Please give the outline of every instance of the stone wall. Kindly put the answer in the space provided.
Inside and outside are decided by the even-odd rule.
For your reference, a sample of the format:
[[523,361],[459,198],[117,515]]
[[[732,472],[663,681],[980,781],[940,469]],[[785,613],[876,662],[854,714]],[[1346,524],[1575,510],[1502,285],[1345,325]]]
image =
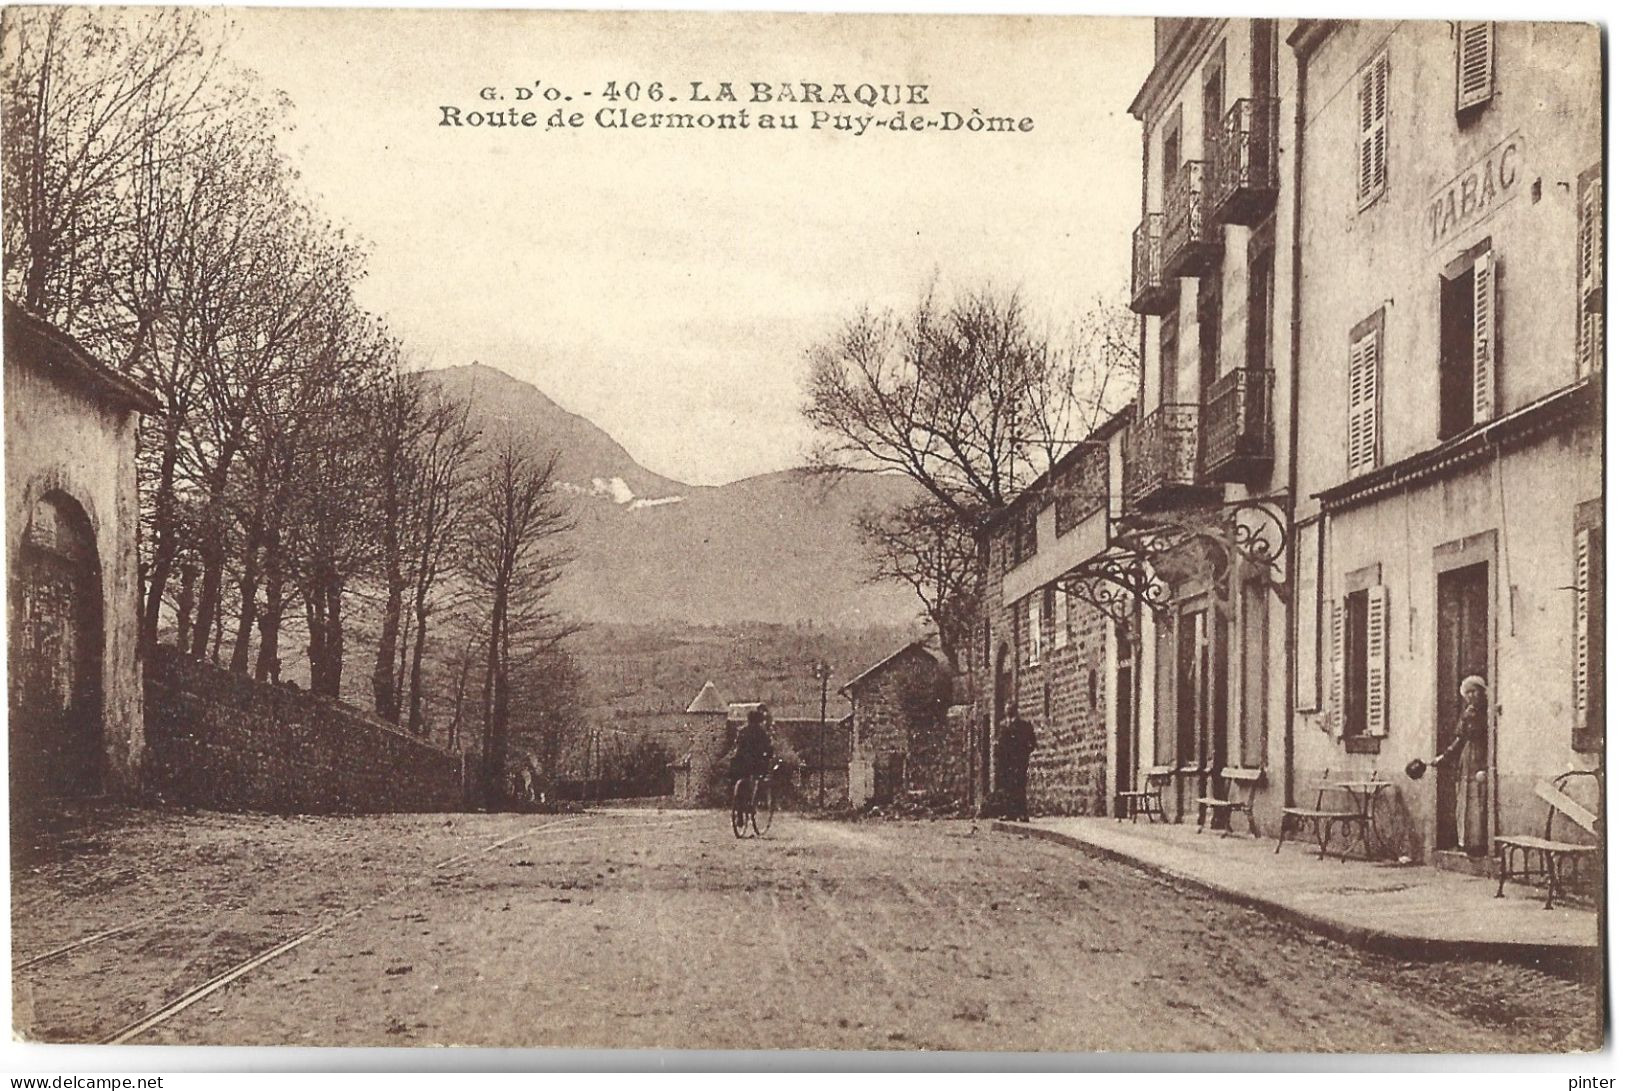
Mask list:
[[462,764],[458,756],[417,740],[356,709],[291,688],[266,685],[184,657],[168,646],[155,650],[146,663],[146,756],[143,787],[156,800],[227,810],[250,810],[283,813],[341,813],[460,810],[465,800]]

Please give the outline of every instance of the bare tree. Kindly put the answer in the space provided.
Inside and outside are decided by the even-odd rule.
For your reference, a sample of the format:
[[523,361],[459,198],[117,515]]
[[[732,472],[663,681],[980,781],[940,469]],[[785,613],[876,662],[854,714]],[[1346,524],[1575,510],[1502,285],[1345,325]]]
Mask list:
[[4,17],[5,95],[5,289],[28,308],[71,330],[78,326],[78,313],[93,294],[98,251],[106,245],[132,176],[160,146],[176,152],[176,141],[159,139],[190,128],[220,106],[220,100],[205,94],[220,64],[220,41],[208,31],[212,14],[187,9],[111,10],[60,8],[9,8]]
[[868,511],[858,518],[858,531],[871,565],[871,578],[877,581],[903,583],[919,598],[923,615],[937,630],[941,647],[953,673],[959,674],[965,652],[972,644],[976,613],[977,546],[963,522],[946,516],[936,500],[924,497],[891,510]]
[[503,438],[490,453],[474,485],[463,565],[479,604],[484,624],[485,651],[483,765],[486,806],[499,807],[506,768],[512,696],[511,681],[515,663],[555,648],[572,629],[551,607],[549,593],[559,577],[567,557],[558,540],[572,525],[564,503],[554,487],[557,453],[538,462],[511,436]]
[[1130,396],[1138,359],[1132,314],[1119,305],[1097,300],[1073,325],[1056,333],[1040,328],[1019,294],[980,290],[944,303],[929,291],[909,315],[863,310],[810,350],[804,414],[820,435],[805,468],[816,474],[887,473],[907,475],[925,494],[894,511],[866,513],[859,526],[877,577],[903,582],[914,590],[956,670],[971,634],[976,567],[973,532],[986,515],[1004,506]]

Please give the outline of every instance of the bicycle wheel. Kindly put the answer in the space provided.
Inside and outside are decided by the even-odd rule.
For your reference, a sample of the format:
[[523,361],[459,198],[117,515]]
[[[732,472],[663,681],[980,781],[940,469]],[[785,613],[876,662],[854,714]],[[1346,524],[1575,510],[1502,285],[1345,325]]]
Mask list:
[[758,780],[751,815],[752,828],[759,835],[765,834],[770,827],[774,816],[774,802],[771,781],[764,776]]
[[748,801],[744,791],[746,782],[742,780],[735,782],[734,789],[732,794],[731,813],[732,830],[736,838],[744,838],[748,818],[747,809]]

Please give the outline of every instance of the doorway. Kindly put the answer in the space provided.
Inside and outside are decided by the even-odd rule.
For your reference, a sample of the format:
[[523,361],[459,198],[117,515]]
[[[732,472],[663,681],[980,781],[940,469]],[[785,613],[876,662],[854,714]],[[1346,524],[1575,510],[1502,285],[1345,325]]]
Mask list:
[[[1458,692],[1461,680],[1472,674],[1489,680],[1489,563],[1480,562],[1441,572],[1438,576],[1437,592],[1436,753],[1442,751],[1452,740],[1462,702]],[[1453,769],[1442,767],[1436,781],[1435,844],[1438,849],[1482,853],[1487,838],[1487,813],[1490,784],[1470,793],[1467,845],[1458,833],[1458,779]],[[1486,754],[1486,769],[1495,768],[1492,731]]]
[[11,782],[14,804],[50,797],[95,795],[102,791],[104,774],[102,699],[102,618],[99,568],[90,522],[78,504],[62,493],[50,493],[34,505],[18,556],[11,609],[10,708]]
[[1126,626],[1119,626],[1116,635],[1116,683],[1114,716],[1115,754],[1113,778],[1114,790],[1114,816],[1122,818],[1125,804],[1123,793],[1135,790],[1134,771],[1138,758],[1133,719],[1135,676],[1134,659],[1134,644],[1125,631]]

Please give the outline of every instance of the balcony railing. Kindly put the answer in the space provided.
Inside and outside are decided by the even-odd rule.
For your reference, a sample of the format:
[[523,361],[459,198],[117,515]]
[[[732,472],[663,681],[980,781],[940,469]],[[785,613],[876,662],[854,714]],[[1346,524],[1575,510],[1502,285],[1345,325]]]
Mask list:
[[1273,454],[1272,407],[1273,372],[1268,369],[1237,368],[1226,373],[1208,387],[1201,413],[1202,477],[1207,482],[1235,481],[1252,483],[1269,471]]
[[1279,183],[1277,165],[1277,102],[1273,99],[1240,99],[1225,116],[1217,148],[1218,164],[1213,189],[1213,215],[1217,222],[1255,226],[1267,216],[1273,207]]
[[1163,218],[1161,213],[1147,213],[1144,219],[1135,229],[1132,236],[1132,264],[1130,309],[1139,314],[1160,316],[1166,313],[1178,298],[1178,282],[1164,277],[1162,256],[1163,234]]
[[1163,208],[1163,255],[1165,277],[1199,276],[1211,269],[1220,257],[1222,246],[1215,223],[1212,218],[1209,188],[1209,164],[1204,160],[1187,161],[1165,184]]
[[1198,489],[1198,463],[1200,408],[1193,404],[1164,404],[1131,427],[1125,438],[1125,494],[1129,502],[1143,510],[1176,506]]

